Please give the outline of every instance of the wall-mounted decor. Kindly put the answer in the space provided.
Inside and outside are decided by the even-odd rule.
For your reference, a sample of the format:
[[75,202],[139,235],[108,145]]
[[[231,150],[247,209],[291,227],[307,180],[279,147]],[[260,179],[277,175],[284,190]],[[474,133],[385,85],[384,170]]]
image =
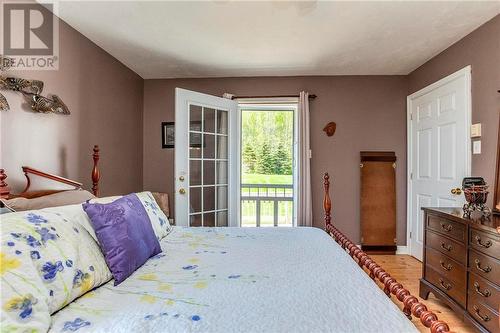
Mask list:
[[[0,75],[0,90],[9,90],[19,92],[29,101],[31,108],[34,112],[45,113],[54,113],[58,114],[69,115],[70,111],[61,99],[56,95],[49,95],[46,97],[41,95],[44,85],[43,81],[35,80],[30,80],[19,78]],[[11,108],[4,95],[0,94],[0,111],[6,111]],[[10,67],[9,59],[0,55],[0,68],[4,71]]]
[[334,122],[329,122],[323,129],[323,130],[326,134],[326,135],[330,137],[333,136],[336,130],[336,123]]
[[175,123],[173,122],[162,122],[161,126],[162,128],[162,148],[174,148],[175,144]]
[[[162,148],[175,148],[175,122],[162,122]],[[201,121],[191,121],[190,124],[190,148],[202,148],[202,135],[201,133],[202,125]]]

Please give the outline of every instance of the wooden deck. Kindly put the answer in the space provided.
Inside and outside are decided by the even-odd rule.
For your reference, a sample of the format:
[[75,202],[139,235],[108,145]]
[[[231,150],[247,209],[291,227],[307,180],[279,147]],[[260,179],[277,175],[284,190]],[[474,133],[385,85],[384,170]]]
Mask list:
[[[371,257],[389,273],[393,277],[405,286],[414,296],[418,297],[419,292],[419,280],[421,276],[421,262],[408,255],[371,255]],[[439,300],[431,293],[428,300],[422,300],[429,309],[438,315],[439,319],[443,320],[447,322],[452,332],[459,333],[475,333],[475,330],[460,319],[452,310]],[[413,318],[413,322],[421,332],[429,333],[429,330],[422,325],[418,319]],[[401,307],[401,302],[394,302]]]

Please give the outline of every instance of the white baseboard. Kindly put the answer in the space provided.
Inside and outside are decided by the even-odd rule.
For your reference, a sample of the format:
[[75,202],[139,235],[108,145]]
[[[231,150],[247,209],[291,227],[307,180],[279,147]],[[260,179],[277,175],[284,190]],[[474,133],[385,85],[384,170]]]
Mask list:
[[408,250],[408,246],[397,246],[397,249],[396,254],[399,255],[407,255],[409,254]]

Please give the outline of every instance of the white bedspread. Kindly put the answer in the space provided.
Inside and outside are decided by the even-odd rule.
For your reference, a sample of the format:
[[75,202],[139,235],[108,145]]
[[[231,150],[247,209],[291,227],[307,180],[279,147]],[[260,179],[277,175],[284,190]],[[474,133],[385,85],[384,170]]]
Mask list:
[[173,232],[161,242],[163,253],[151,259],[122,284],[115,288],[111,282],[83,296],[52,316],[52,331],[105,332],[364,332],[390,333],[417,332],[414,326],[391,301],[325,232],[315,228],[185,228],[175,227]]

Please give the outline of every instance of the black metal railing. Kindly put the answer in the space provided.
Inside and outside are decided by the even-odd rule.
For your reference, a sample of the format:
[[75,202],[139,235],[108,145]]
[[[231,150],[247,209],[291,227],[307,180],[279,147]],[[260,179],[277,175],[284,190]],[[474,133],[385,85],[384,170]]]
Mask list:
[[293,225],[293,185],[271,184],[241,184],[241,196],[242,226],[270,226]]

